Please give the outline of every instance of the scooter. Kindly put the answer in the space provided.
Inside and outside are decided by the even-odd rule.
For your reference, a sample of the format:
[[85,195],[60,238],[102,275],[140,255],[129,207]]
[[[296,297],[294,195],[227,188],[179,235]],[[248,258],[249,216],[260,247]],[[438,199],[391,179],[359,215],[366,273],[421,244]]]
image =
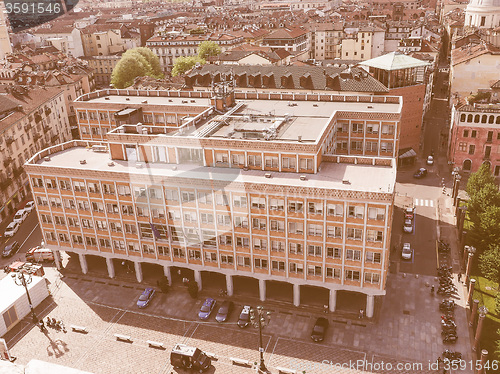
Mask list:
[[443,343],[456,343],[458,336],[455,334],[451,334],[446,336],[443,338]]
[[462,356],[460,352],[448,350],[445,350],[442,354],[443,359],[447,359],[451,361],[457,360],[461,360]]

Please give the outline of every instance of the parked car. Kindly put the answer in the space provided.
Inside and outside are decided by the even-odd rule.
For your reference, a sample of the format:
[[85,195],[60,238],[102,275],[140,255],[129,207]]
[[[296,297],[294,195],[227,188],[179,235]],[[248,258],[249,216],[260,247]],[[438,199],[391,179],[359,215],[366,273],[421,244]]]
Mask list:
[[221,305],[216,316],[216,321],[221,323],[227,321],[231,313],[234,308],[234,305],[232,301],[226,300]]
[[211,314],[216,304],[216,300],[212,298],[207,298],[201,307],[199,312],[198,315],[199,319],[203,320],[207,320]]
[[412,233],[413,231],[413,220],[409,219],[405,219],[403,226],[403,231],[406,233]]
[[320,342],[324,340],[326,332],[328,328],[329,324],[328,320],[325,318],[321,317],[316,320],[316,321],[313,327],[311,335],[311,339],[315,342]]
[[25,209],[21,209],[17,211],[13,219],[13,222],[17,222],[22,223],[26,218],[28,214],[28,213]]
[[415,208],[412,206],[408,207],[407,206],[404,210],[404,213],[405,219],[409,219],[413,220],[414,218],[414,216]]
[[411,260],[412,258],[412,251],[410,243],[405,243],[403,244],[402,253],[402,258],[406,260]]
[[424,178],[427,174],[427,169],[423,168],[421,168],[415,172],[413,176],[414,178],[419,179]]
[[6,246],[2,252],[2,257],[10,257],[19,251],[20,247],[19,243],[17,241],[13,241],[12,243]]
[[432,155],[429,155],[426,162],[428,166],[429,165],[433,165],[434,161],[434,159]]
[[153,288],[149,288],[149,287],[145,289],[140,296],[137,302],[137,306],[140,308],[145,308],[149,303],[153,297],[155,293],[155,289]]
[[241,312],[237,323],[238,327],[243,328],[249,325],[250,321],[250,313],[251,307],[249,306],[244,306]]
[[4,236],[7,237],[13,237],[16,233],[18,230],[20,226],[20,223],[18,222],[11,222],[7,227],[4,233]]
[[32,211],[35,207],[35,203],[34,201],[30,201],[24,206],[24,210],[28,212],[28,213]]

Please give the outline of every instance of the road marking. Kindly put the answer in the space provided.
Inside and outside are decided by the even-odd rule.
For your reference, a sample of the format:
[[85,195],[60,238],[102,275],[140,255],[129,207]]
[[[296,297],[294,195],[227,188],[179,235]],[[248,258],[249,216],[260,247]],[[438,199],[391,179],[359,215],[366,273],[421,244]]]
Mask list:
[[434,201],[430,199],[415,199],[415,201],[414,205],[417,206],[434,207]]
[[30,233],[23,242],[20,247],[21,249],[25,243],[36,229],[39,225],[38,222],[36,225]]

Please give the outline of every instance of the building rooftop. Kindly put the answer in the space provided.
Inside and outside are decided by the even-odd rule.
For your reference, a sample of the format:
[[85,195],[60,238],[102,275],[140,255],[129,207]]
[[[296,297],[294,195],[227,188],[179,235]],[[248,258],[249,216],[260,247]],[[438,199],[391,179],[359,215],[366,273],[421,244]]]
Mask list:
[[[137,167],[137,162],[114,160],[111,167],[111,159],[109,153],[95,152],[90,148],[78,146],[51,154],[48,161],[44,158],[39,159],[35,164],[50,168],[58,168],[85,171],[88,178],[92,178],[92,174],[86,172],[107,173],[111,176],[116,173],[128,175],[131,183],[134,183],[134,176],[137,176],[137,184],[144,184],[145,178],[153,178],[164,181],[165,186],[169,184],[169,178],[175,178],[186,179],[186,186],[192,183],[192,180],[200,180],[201,185],[207,180],[222,182],[226,189],[231,189],[231,183],[253,183],[291,187],[300,187],[381,193],[393,193],[396,176],[396,167],[393,159],[392,166],[379,166],[356,164],[323,162],[319,174],[307,174],[306,180],[300,180],[301,174],[290,172],[272,172],[231,168],[207,167],[191,164],[138,163],[142,167]],[[26,164],[33,164],[32,159]],[[271,174],[271,178],[266,177],[266,174]],[[34,160],[40,158],[34,155]],[[85,160],[84,165],[79,162]]]
[[366,61],[360,62],[360,65],[366,66],[389,71],[396,70],[412,68],[423,67],[429,65],[429,63],[398,52],[392,52]]
[[191,106],[196,106],[207,107],[211,106],[209,98],[193,98],[171,97],[140,96],[128,95],[104,95],[102,96],[88,99],[88,96],[78,98],[76,101],[83,101],[93,103],[121,104],[152,105],[178,106],[188,104]]

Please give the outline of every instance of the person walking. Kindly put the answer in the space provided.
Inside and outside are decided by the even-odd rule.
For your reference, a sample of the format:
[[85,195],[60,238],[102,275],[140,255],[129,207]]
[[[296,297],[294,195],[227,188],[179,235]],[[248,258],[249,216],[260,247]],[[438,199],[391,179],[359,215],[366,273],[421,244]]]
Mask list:
[[360,309],[358,318],[361,319],[365,318],[364,317],[364,310],[362,309]]
[[461,282],[462,274],[459,272],[458,275],[458,282],[462,283]]

